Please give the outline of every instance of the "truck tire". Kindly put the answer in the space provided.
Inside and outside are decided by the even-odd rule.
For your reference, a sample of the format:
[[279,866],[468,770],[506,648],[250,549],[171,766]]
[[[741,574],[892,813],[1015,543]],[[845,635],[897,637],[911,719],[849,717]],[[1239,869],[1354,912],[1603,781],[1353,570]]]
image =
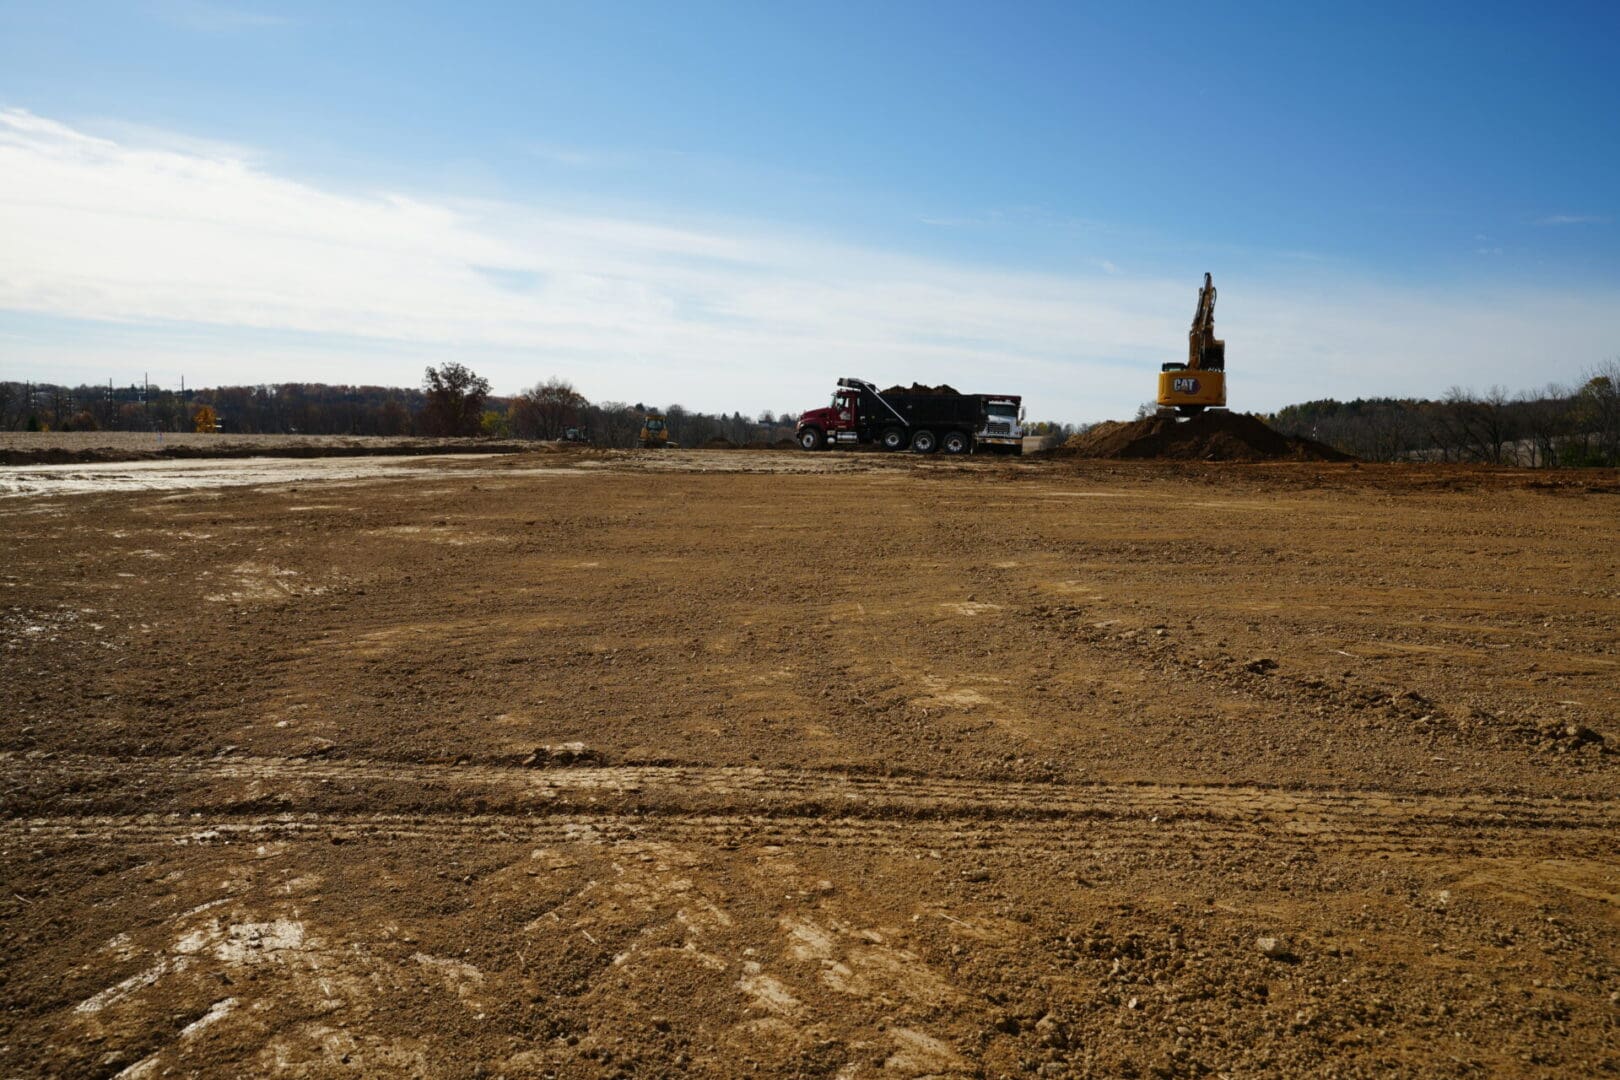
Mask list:
[[824,435],[818,428],[808,427],[799,432],[797,440],[802,448],[807,451],[816,451],[822,449],[825,443]]
[[933,432],[926,430],[920,430],[913,435],[910,446],[913,452],[921,454],[931,454],[937,449],[938,443],[937,439]]
[[880,436],[880,445],[886,451],[894,452],[904,449],[907,444],[905,433],[901,428],[891,427],[883,430]]
[[967,452],[971,446],[971,442],[966,433],[955,431],[945,433],[941,440],[940,444],[945,453],[952,455],[959,455]]

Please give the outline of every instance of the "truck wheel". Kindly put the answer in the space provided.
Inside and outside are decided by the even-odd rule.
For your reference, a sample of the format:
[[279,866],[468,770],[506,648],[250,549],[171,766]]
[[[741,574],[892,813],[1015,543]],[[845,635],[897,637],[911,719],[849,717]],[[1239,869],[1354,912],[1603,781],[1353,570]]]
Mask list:
[[880,443],[883,449],[890,452],[902,450],[907,445],[904,431],[899,428],[886,428],[880,436]]
[[798,442],[805,451],[816,451],[822,448],[825,440],[822,432],[818,429],[812,427],[803,429],[798,436]]
[[970,447],[970,441],[965,433],[952,431],[945,434],[941,441],[941,447],[947,454],[956,455],[965,453]]
[[937,448],[937,439],[931,431],[922,430],[914,434],[910,445],[913,452],[923,454],[933,453]]

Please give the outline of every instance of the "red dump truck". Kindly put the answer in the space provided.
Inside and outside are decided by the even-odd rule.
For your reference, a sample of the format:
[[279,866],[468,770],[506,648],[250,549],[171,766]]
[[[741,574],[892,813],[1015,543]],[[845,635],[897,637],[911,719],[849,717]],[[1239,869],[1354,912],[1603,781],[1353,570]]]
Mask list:
[[1020,453],[1023,441],[1021,397],[1017,395],[959,393],[949,387],[892,388],[881,392],[871,383],[855,378],[841,378],[829,406],[804,412],[797,421],[796,438],[802,448],[813,451],[838,446],[876,444],[889,451],[908,449],[918,453],[967,454],[977,451]]

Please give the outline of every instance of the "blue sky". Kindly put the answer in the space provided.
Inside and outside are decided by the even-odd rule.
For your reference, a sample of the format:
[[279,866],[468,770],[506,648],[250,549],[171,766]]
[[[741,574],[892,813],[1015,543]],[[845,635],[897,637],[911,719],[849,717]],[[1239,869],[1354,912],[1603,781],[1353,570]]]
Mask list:
[[810,407],[840,374],[1026,393],[1036,414],[1080,421],[1130,415],[1150,393],[1159,361],[1179,358],[1202,272],[1216,274],[1234,407],[1263,410],[1318,396],[1439,395],[1452,385],[1536,388],[1620,355],[1620,85],[1613,59],[1620,21],[1616,6],[1387,5],[1316,12],[1313,5],[819,4],[269,4],[157,0],[112,5],[0,3],[0,377],[208,383],[304,380],[416,383],[424,363],[460,358],[508,392],[559,374],[593,397],[749,411]]

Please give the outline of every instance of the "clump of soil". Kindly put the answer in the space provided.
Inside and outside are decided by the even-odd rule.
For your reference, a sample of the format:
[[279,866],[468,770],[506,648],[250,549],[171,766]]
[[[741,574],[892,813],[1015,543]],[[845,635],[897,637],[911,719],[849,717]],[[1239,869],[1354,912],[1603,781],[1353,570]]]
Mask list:
[[959,392],[947,384],[941,384],[937,386],[931,386],[914,382],[910,387],[896,385],[881,391],[882,395],[907,394],[921,394],[957,396]]
[[1143,458],[1230,461],[1286,460],[1345,461],[1353,458],[1323,443],[1278,432],[1253,415],[1214,410],[1184,420],[1173,417],[1152,417],[1132,422],[1105,422],[1070,438],[1059,451],[1065,456],[1124,459]]

